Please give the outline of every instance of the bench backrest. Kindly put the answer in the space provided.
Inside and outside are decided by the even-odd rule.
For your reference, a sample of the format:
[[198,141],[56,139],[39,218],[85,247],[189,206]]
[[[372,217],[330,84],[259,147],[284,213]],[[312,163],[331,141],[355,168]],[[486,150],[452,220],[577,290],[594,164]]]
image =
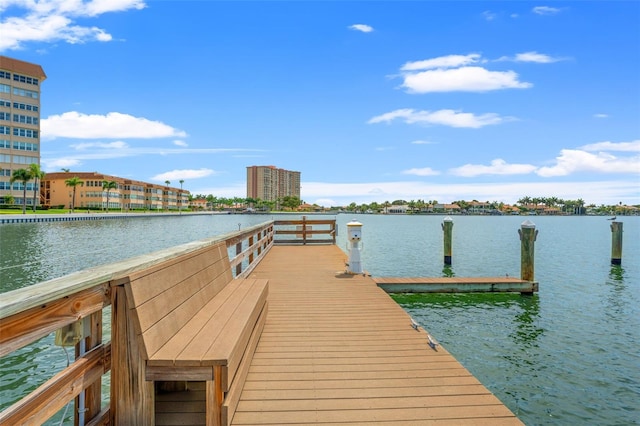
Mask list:
[[201,308],[233,279],[229,261],[226,243],[222,242],[169,260],[142,271],[131,274],[124,285],[131,317],[144,359],[148,359],[185,325],[192,317]]

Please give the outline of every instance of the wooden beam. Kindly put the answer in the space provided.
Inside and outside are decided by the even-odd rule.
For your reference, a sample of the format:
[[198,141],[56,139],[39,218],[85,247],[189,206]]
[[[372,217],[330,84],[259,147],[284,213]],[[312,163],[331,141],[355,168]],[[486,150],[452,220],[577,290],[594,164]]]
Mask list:
[[105,372],[109,370],[108,359],[108,347],[101,345],[77,360],[64,370],[57,374],[27,396],[0,413],[0,424],[8,425],[19,424],[41,424],[55,414],[89,385],[100,379]]
[[111,422],[116,425],[134,425],[155,424],[154,413],[154,383],[145,380],[145,362],[142,358],[132,319],[130,315],[124,288],[118,287],[114,289],[112,300],[112,336],[111,341],[112,349],[111,388]]
[[99,285],[58,299],[10,316],[0,319],[0,357],[5,355],[25,346],[46,335],[78,320],[101,310],[110,303],[108,297],[108,289],[104,285]]

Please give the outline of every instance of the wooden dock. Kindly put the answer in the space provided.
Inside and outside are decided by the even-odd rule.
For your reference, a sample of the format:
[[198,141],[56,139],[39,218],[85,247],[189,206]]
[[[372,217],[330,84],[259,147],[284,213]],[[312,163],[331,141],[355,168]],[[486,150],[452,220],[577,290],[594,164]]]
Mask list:
[[232,424],[237,425],[312,424],[335,425],[433,424],[514,425],[523,423],[442,347],[430,348],[425,330],[413,328],[408,314],[368,277],[344,274],[345,255],[337,246],[275,246],[251,274],[250,278],[268,278],[270,283],[269,310],[264,330],[253,358]]
[[513,277],[504,277],[372,277],[373,281],[381,288],[390,293],[458,293],[481,292],[514,292],[528,294],[538,292],[538,282],[525,280]]
[[[73,400],[74,408],[76,425],[128,425],[132,424],[191,425],[391,425],[522,425],[521,421],[441,346],[431,347],[427,332],[413,323],[409,315],[387,295],[378,282],[365,274],[355,275],[345,273],[346,256],[334,243],[335,223],[303,221],[270,221],[235,232],[145,254],[108,265],[102,265],[2,294],[0,301],[0,356],[7,356],[53,332],[64,336],[79,328],[83,334],[75,344],[75,359],[35,389],[21,395],[0,394],[14,402],[0,412],[0,424],[43,424]],[[176,265],[184,265],[184,271],[165,273],[142,290],[155,290],[161,280],[167,287],[152,306],[168,317],[191,307],[200,298],[189,298],[189,304],[176,300],[177,286],[188,282],[180,276],[184,272],[201,271],[187,281],[208,290],[223,303],[224,289],[247,279],[268,279],[267,304],[248,340],[239,338],[247,333],[234,333],[236,321],[226,321],[225,337],[245,348],[241,360],[235,350],[229,353],[225,365],[213,366],[214,379],[200,377],[205,370],[194,363],[195,369],[173,374],[171,369],[162,370],[171,378],[153,376],[159,371],[142,352],[140,341],[126,330],[142,332],[139,313],[127,308],[127,288],[136,279]],[[216,246],[225,271],[234,271],[234,277],[222,288],[217,288],[218,279],[198,278],[215,268],[213,257],[201,255]],[[232,365],[237,371],[228,389],[216,387],[216,371],[230,379]],[[103,309],[111,307],[111,340],[104,339]],[[102,375],[110,374],[111,398],[105,405],[102,400]],[[279,233],[288,238],[302,232],[301,242],[294,245],[275,245]],[[172,338],[175,320],[157,330]],[[318,245],[317,235],[326,233],[328,245]],[[184,384],[164,381],[187,380]],[[286,226],[283,233],[275,227]]]

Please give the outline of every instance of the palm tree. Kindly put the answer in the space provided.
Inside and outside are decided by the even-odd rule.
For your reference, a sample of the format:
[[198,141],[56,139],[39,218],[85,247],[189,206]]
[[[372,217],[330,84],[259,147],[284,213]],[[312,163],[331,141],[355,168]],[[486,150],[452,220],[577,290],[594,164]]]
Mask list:
[[178,198],[179,206],[179,212],[181,215],[182,205],[182,192],[184,180],[182,178],[180,181],[179,179],[180,187],[181,190]]
[[39,164],[35,163],[31,163],[29,169],[30,173],[35,180],[34,186],[33,203],[33,211],[36,211],[37,200],[36,198],[39,191],[38,179],[42,180],[45,176],[45,172],[41,170]]
[[104,191],[105,189],[107,194],[106,205],[106,210],[108,213],[109,209],[109,204],[110,192],[112,189],[116,189],[119,187],[118,186],[117,182],[113,181],[108,181],[104,180],[102,183],[102,187]]
[[22,213],[26,215],[26,200],[27,202],[26,193],[26,185],[28,181],[32,179],[32,175],[30,170],[24,169],[15,169],[10,179],[10,183],[12,184],[17,181],[21,182],[23,187]]
[[75,203],[76,187],[78,186],[82,186],[83,182],[79,177],[75,176],[73,177],[65,180],[65,182],[66,186],[74,188],[73,189],[73,190],[71,209],[72,214],[74,211]]

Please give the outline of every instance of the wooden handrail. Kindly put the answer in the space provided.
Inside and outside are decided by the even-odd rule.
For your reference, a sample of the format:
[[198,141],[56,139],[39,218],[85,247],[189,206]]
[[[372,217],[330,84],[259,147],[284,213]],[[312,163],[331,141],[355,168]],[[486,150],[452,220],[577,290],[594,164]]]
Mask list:
[[[290,239],[275,239],[274,243],[279,244],[336,244],[336,223],[335,219],[308,220],[304,215],[301,220],[278,220],[274,222],[274,226],[278,227],[283,226],[295,226],[297,229],[276,229],[275,235],[292,235],[296,238]],[[326,235],[330,238],[317,239],[311,238],[315,235]]]

